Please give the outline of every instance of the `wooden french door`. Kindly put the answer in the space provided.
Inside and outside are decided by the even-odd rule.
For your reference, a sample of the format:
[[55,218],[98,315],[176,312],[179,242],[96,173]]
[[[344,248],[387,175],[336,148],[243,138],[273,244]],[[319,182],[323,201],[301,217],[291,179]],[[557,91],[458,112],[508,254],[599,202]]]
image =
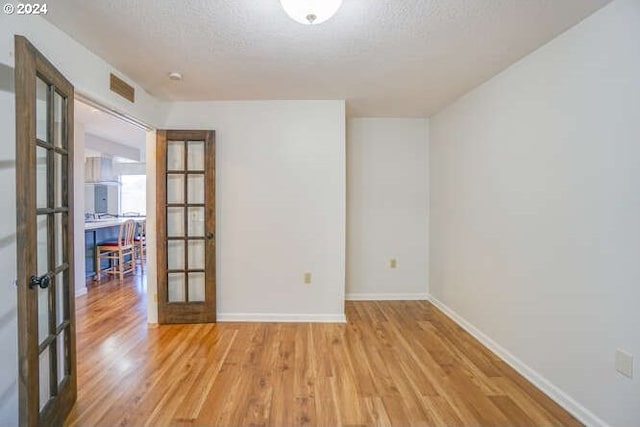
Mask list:
[[215,212],[215,131],[158,130],[157,135],[157,195],[158,287],[158,311],[160,323],[207,323],[216,321]]
[[18,296],[19,385],[19,421],[21,426],[60,426],[76,401],[75,321],[73,251],[73,114],[74,88],[25,37],[15,36],[16,148]]

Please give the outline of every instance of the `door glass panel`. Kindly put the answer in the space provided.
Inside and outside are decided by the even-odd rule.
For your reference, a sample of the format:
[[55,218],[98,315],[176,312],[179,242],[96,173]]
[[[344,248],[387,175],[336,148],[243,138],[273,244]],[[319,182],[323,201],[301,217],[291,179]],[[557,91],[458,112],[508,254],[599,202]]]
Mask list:
[[205,273],[189,273],[188,279],[189,291],[189,301],[198,302],[205,301]]
[[184,203],[184,175],[180,174],[167,174],[167,203]]
[[192,270],[195,269],[204,269],[205,261],[205,240],[190,240],[188,243],[188,268]]
[[185,302],[185,277],[184,273],[168,273],[168,302]]
[[172,270],[181,269],[181,270],[185,269],[184,262],[185,251],[185,247],[184,241],[176,241],[170,240],[167,245],[167,249],[168,269]]
[[48,237],[48,232],[47,215],[41,215],[37,217],[37,273],[39,277],[49,271],[48,264],[48,250],[49,246]]
[[56,324],[58,328],[61,325],[65,319],[65,309],[66,303],[65,299],[67,294],[66,290],[67,288],[66,278],[67,272],[63,271],[57,275],[55,280],[56,298]]
[[171,207],[167,209],[167,231],[168,237],[184,237],[184,208],[180,207]]
[[[164,177],[160,178],[166,186],[165,198],[166,230],[165,244],[161,245],[167,260],[161,268],[163,277],[161,282],[167,297],[159,303],[165,304],[164,321],[171,323],[189,318],[207,307],[201,304],[210,296],[208,286],[213,285],[213,280],[207,281],[208,275],[214,273],[206,271],[208,260],[213,261],[214,254],[206,251],[215,249],[213,243],[206,239],[207,227],[214,222],[208,219],[209,209],[208,202],[214,203],[208,197],[213,191],[214,170],[204,171],[209,166],[204,152],[213,156],[213,144],[203,140],[207,134],[193,134],[194,140],[175,141],[183,135],[178,131],[168,131],[173,140],[160,141],[162,148],[166,149],[167,167]],[[182,304],[193,304],[188,313],[181,310]],[[210,317],[212,311],[205,314]]]
[[48,143],[47,128],[47,105],[48,101],[47,97],[48,91],[48,85],[44,81],[39,78],[36,78],[36,138]]
[[48,150],[41,147],[36,147],[36,196],[36,208],[44,208],[48,207],[47,192],[47,154]]
[[38,286],[37,288],[38,296],[38,342],[41,343],[48,337],[49,333],[49,289],[43,289]]
[[54,216],[55,231],[55,235],[56,245],[55,244],[56,251],[55,255],[56,263],[56,267],[61,266],[66,260],[64,256],[64,248],[63,244],[65,240],[63,233],[63,215],[67,215],[62,213],[56,213]]
[[50,396],[50,355],[49,346],[40,354],[39,361],[39,406],[41,410],[46,404],[49,400]]
[[200,171],[204,170],[204,162],[205,156],[204,141],[188,141],[188,169],[191,171]]
[[64,101],[63,97],[56,92],[55,91],[53,102],[54,113],[53,134],[53,141],[55,146],[61,147],[63,146],[62,135],[62,120]]
[[184,170],[184,141],[168,141],[167,148],[167,170]]
[[63,188],[62,175],[63,177],[63,156],[59,154],[54,152],[54,172],[55,181],[54,185],[55,201],[55,207],[64,207],[62,198]]
[[56,338],[57,352],[57,378],[59,384],[64,380],[65,374],[65,341],[66,329],[61,331]]
[[204,187],[205,183],[203,174],[190,174],[188,177],[188,203],[195,204],[200,204],[204,203]]
[[188,210],[189,219],[188,217],[188,235],[194,237],[204,237],[204,208],[200,207],[190,207]]

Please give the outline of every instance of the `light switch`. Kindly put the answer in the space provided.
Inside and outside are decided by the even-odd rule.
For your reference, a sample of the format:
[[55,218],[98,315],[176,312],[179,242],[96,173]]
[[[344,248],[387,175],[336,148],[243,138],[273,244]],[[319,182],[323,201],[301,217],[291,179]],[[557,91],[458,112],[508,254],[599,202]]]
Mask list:
[[391,258],[390,261],[389,265],[391,269],[393,269],[397,268],[397,259],[395,258]]
[[311,284],[312,280],[312,274],[310,272],[306,272],[304,275],[304,283],[307,284]]
[[622,350],[617,349],[615,357],[615,365],[616,371],[629,378],[633,378],[633,355]]

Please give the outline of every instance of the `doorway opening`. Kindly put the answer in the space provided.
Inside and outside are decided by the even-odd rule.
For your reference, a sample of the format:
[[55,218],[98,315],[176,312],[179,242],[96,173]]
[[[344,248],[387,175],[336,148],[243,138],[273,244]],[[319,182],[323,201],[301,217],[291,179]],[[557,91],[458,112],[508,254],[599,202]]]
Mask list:
[[[146,298],[146,187],[147,183],[146,168],[146,141],[148,129],[134,124],[89,101],[75,99],[75,145],[78,155],[76,165],[76,185],[84,190],[76,193],[76,204],[83,207],[83,216],[79,218],[81,229],[76,228],[76,252],[81,269],[77,269],[76,297],[95,291],[113,280],[136,287],[142,298]],[[127,222],[135,222],[130,248],[124,248],[123,230]]]

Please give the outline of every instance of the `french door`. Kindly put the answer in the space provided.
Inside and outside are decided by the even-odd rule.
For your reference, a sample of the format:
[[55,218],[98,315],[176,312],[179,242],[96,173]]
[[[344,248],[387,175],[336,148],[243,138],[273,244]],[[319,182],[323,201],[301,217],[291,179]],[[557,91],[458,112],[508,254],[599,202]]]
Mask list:
[[15,36],[16,147],[18,296],[19,386],[19,421],[21,426],[60,426],[76,401],[75,324],[73,250],[73,113],[74,88],[25,37]]
[[158,130],[157,135],[157,178],[156,187],[157,195],[158,287],[158,311],[160,323],[207,323],[216,321],[215,213],[215,131],[196,131]]

